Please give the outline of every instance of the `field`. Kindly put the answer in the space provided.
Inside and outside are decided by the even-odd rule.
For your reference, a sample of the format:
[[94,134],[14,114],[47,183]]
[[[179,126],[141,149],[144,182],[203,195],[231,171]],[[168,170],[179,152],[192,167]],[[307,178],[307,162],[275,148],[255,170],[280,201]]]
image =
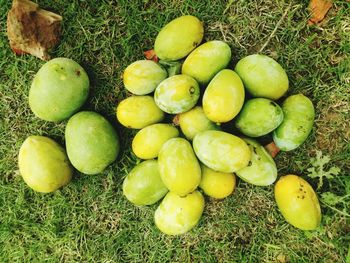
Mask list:
[[[91,176],[75,173],[72,183],[51,195],[36,193],[27,187],[18,172],[17,155],[22,143],[28,135],[46,135],[64,145],[64,132],[66,121],[58,123],[45,122],[35,117],[28,107],[28,92],[34,75],[44,62],[32,56],[16,56],[10,49],[6,34],[6,17],[11,5],[10,1],[0,0],[0,245],[0,262],[281,262],[350,262],[350,147],[349,94],[350,80],[350,1],[336,1],[320,26],[308,26],[308,1],[277,1],[267,0],[245,1],[185,1],[179,0],[143,1],[71,0],[54,1],[38,0],[41,7],[57,12],[64,17],[61,43],[52,52],[52,57],[66,57],[74,59],[86,69],[91,81],[91,93],[83,109],[97,111],[110,120],[120,134],[122,150],[117,161],[108,167],[102,174]],[[143,51],[153,48],[154,40],[161,27],[171,20],[183,14],[192,14],[201,19],[205,26],[205,40],[224,40],[230,45],[233,55],[232,68],[239,59],[249,54],[260,52],[274,58],[286,69],[290,82],[289,94],[303,93],[311,99],[316,109],[316,118],[312,133],[302,147],[290,152],[280,152],[275,160],[281,176],[291,173],[300,175],[312,184],[318,195],[329,191],[333,196],[321,198],[322,224],[316,231],[301,231],[288,224],[277,209],[273,194],[273,187],[256,187],[239,180],[234,194],[221,202],[206,198],[205,211],[197,227],[185,235],[174,237],[164,235],[154,226],[153,215],[157,206],[137,207],[128,202],[122,194],[121,185],[125,176],[139,160],[131,153],[130,144],[136,131],[128,130],[116,122],[115,107],[127,94],[121,79],[122,72],[131,62],[143,58]],[[331,159],[324,167],[325,172],[333,166],[340,169],[339,174],[330,179],[323,179],[323,185],[318,188],[319,179],[307,177],[309,168],[319,168],[309,160],[316,156],[317,150]]]

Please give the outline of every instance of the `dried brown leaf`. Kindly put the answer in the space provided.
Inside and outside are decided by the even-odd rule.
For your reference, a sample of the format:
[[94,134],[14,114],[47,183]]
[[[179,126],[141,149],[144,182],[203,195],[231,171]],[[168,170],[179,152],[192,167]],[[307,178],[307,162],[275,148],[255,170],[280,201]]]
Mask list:
[[308,22],[309,25],[311,25],[319,23],[323,20],[329,10],[332,6],[332,0],[311,0],[309,6],[310,11],[311,13],[311,17],[309,21]]

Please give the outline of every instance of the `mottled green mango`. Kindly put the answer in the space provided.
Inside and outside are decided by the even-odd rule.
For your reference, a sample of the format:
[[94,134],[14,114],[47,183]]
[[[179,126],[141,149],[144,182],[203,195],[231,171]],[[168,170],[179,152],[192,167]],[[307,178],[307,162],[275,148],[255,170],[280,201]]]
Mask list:
[[202,22],[197,18],[193,16],[189,15],[185,15],[177,18],[173,20],[164,26],[158,34],[155,41],[154,49],[156,54],[160,59],[173,61],[178,60],[186,56],[195,48],[201,43],[204,34],[204,30]]
[[278,148],[279,148],[283,151],[289,151],[294,149],[298,147],[306,140],[312,129],[314,120],[315,113],[313,105],[311,101],[305,96],[301,94],[296,94],[298,95],[293,95],[287,98],[282,105],[282,109],[284,114],[284,119],[282,123],[273,133],[273,139]]

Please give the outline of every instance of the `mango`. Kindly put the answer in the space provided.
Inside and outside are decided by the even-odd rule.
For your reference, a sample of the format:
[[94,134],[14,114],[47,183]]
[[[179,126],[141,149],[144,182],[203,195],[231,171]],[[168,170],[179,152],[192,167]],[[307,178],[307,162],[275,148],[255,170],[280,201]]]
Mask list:
[[294,149],[298,147],[306,140],[312,129],[314,120],[315,114],[314,108],[312,102],[305,96],[301,94],[289,96],[282,104],[282,108],[284,115],[284,119],[282,123],[273,133],[273,139],[277,147],[284,151],[289,151]]
[[219,72],[215,76],[210,82],[205,91],[202,102],[204,111],[207,117],[212,121],[218,123],[227,122],[231,120],[238,114],[242,107],[244,102],[245,93],[243,84],[239,76],[233,71],[228,69],[224,69]]
[[189,194],[184,197],[178,196],[176,193],[170,192],[167,194],[157,209],[156,208],[154,219],[155,219],[155,223],[159,230],[164,233],[170,235],[178,235],[183,234],[189,231],[198,224],[203,212],[204,208],[204,199],[202,195],[199,191],[195,191]]
[[155,41],[154,49],[157,56],[162,60],[166,60],[173,61],[178,60],[186,56],[195,48],[201,43],[204,34],[204,30],[202,22],[197,18],[193,16],[189,15],[185,15],[177,18],[173,20],[164,26],[158,34]]
[[251,159],[247,167],[241,169],[236,172],[236,175],[240,177],[243,180],[251,184],[261,186],[265,186],[270,185],[274,183],[277,177],[277,168],[275,163],[273,159],[270,155],[265,149],[265,148],[256,141],[252,139],[244,138],[244,142],[245,141],[249,147],[252,153]]
[[23,179],[29,187],[36,191],[44,193],[54,192],[61,187],[67,185],[71,180],[73,171],[65,151],[60,145],[50,138],[42,136],[29,136],[23,143],[19,151],[18,160],[19,170]]
[[190,193],[196,189],[200,182],[201,176],[201,171],[200,166],[197,160],[190,143],[186,140],[182,138],[172,138],[165,143],[162,147],[158,155],[159,169],[162,180],[168,189],[173,192],[180,196],[184,196]]
[[116,111],[116,115],[119,122],[124,126],[128,128],[141,129],[149,125],[154,124],[163,120],[164,118],[164,112],[159,109],[154,100],[152,96],[131,96],[121,101],[118,105]]
[[185,112],[189,110],[194,107],[198,100],[200,95],[200,91],[199,86],[195,79],[189,76],[185,75],[175,75],[166,79],[159,84],[155,91],[154,98],[156,103],[160,109],[167,113],[174,114]]
[[115,161],[119,152],[119,141],[118,136],[112,125],[102,116],[97,113],[89,111],[83,111],[76,114],[69,119],[65,131],[65,136],[67,152],[69,159],[74,167],[79,171],[85,174],[91,174],[89,175],[100,173],[110,164]]
[[134,62],[128,66],[125,70],[123,74],[123,82],[126,89],[130,92],[137,95],[145,95],[153,92],[160,82],[164,80],[167,76],[167,71],[160,66],[156,62],[149,60],[141,60]]
[[289,84],[288,77],[285,71],[280,64],[273,59],[265,55],[258,54],[254,54],[243,58],[236,64],[235,70],[241,78],[243,82],[245,87],[248,91],[253,97],[260,97],[267,98],[272,100],[276,100],[283,96],[287,92]]
[[80,107],[84,104],[88,96],[89,90],[89,79],[84,69],[76,62],[67,58],[55,58],[45,63],[38,71],[33,80],[29,93],[29,105],[34,114],[41,119],[48,121],[58,122],[68,118],[78,111]]
[[276,129],[283,121],[283,112],[280,106],[276,103],[271,100],[263,98],[256,98],[247,101],[244,105],[235,122],[235,125],[244,135],[252,137],[257,137],[265,135]]
[[298,176],[294,175],[288,175],[286,176],[282,176],[278,181],[275,186],[275,197],[277,205],[279,209],[286,221],[295,227],[304,230],[314,230],[320,225],[321,219],[321,211],[318,199],[312,187],[305,180]]
[[232,173],[227,173],[219,172],[215,171],[204,165],[201,165],[202,173],[202,178],[199,187],[203,190],[205,194],[213,198],[218,199],[222,199],[232,194],[235,188],[236,184],[236,176]]
[[197,106],[192,109],[186,112],[182,113],[178,115],[178,120],[181,130],[188,140],[193,140],[193,139],[197,133],[207,130],[220,130],[219,126],[218,126],[207,118],[201,106]]
[[151,205],[157,202],[167,194],[168,190],[163,183],[160,177],[157,160],[147,160],[135,166],[125,178],[123,184],[123,193],[127,199],[131,202],[136,205]]
[[158,123],[160,124],[154,124],[146,127],[140,130],[135,136],[132,142],[132,149],[136,156],[142,159],[150,159],[157,158],[160,150],[164,143],[170,139],[174,138],[179,136],[179,132],[177,128],[169,124]]
[[193,146],[195,153],[201,162],[210,168],[216,171],[227,173],[232,173],[237,171],[247,166],[251,158],[251,151],[246,143],[240,138],[231,134],[225,132],[219,131],[209,130],[200,133],[195,136],[193,140]]

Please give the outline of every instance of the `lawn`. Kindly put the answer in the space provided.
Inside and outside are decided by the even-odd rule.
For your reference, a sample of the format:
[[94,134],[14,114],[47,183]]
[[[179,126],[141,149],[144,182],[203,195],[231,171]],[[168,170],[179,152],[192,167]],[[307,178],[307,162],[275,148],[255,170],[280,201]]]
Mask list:
[[[350,143],[349,107],[350,97],[350,1],[336,1],[322,24],[318,26],[308,26],[308,1],[275,1],[269,0],[243,1],[184,1],[180,0],[158,1],[92,1],[65,0],[57,1],[39,0],[40,6],[63,15],[63,35],[60,43],[52,53],[52,57],[66,57],[74,59],[86,69],[91,81],[91,90],[89,99],[82,109],[96,111],[108,118],[120,135],[122,149],[118,159],[101,174],[92,176],[75,173],[72,183],[51,195],[36,193],[27,187],[18,172],[17,155],[22,143],[28,135],[46,135],[64,145],[64,131],[66,122],[52,123],[37,119],[28,107],[28,93],[32,79],[44,62],[32,56],[15,56],[10,49],[6,34],[6,17],[11,5],[9,0],[0,0],[0,230],[0,262],[282,262],[349,262],[350,226]],[[121,186],[125,176],[140,160],[131,152],[130,143],[136,131],[123,128],[116,120],[115,107],[127,94],[122,83],[121,74],[129,63],[143,58],[143,51],[153,48],[154,40],[161,27],[171,20],[183,14],[193,14],[203,21],[205,26],[205,40],[224,40],[230,45],[233,55],[231,69],[240,58],[260,51],[274,58],[286,69],[290,82],[289,94],[302,93],[311,99],[316,109],[316,118],[312,133],[302,146],[292,152],[280,152],[275,160],[281,176],[291,173],[303,176],[316,190],[318,195],[328,192],[345,197],[339,200],[320,199],[323,216],[321,225],[316,231],[301,231],[288,224],[277,209],[273,194],[273,187],[255,187],[240,180],[233,195],[219,202],[206,197],[205,211],[198,226],[185,235],[174,237],[164,235],[154,226],[153,215],[157,205],[136,208],[122,194]],[[323,185],[317,189],[319,179],[307,177],[307,169],[313,166],[309,159],[316,156],[316,150],[331,158],[324,170],[334,166],[340,168],[340,173],[332,179],[324,179]],[[280,20],[287,8],[286,16]]]

